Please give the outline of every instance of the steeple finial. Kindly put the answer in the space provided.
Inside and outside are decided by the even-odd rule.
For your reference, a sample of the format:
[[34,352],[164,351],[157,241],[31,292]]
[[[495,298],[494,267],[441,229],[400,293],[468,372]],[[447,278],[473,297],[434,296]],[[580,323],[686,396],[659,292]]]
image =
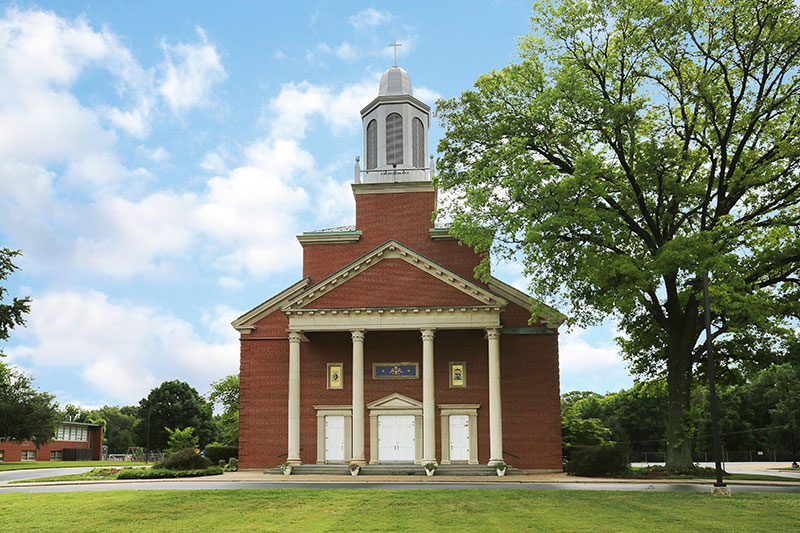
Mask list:
[[397,47],[403,46],[401,45],[403,44],[398,44],[396,37],[393,44],[389,44],[388,46],[394,47],[394,65],[396,68],[397,64]]

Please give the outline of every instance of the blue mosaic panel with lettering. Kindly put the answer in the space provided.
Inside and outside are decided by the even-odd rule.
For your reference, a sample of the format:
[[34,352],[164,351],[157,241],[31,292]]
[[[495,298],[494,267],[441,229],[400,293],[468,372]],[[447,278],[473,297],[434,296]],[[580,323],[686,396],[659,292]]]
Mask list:
[[375,377],[382,378],[417,378],[418,365],[414,364],[397,364],[391,363],[389,364],[375,364],[374,369]]

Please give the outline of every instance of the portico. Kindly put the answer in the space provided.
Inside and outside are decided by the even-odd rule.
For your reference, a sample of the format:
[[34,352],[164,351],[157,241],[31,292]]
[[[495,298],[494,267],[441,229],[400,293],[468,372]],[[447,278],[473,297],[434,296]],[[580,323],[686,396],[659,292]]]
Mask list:
[[[301,320],[293,321],[290,314],[289,347],[288,441],[288,462],[300,465],[300,420],[299,411],[302,377],[300,373],[301,343],[308,340],[306,333],[315,332],[350,331],[352,344],[352,409],[345,406],[332,406],[330,413],[346,416],[348,431],[347,439],[353,451],[345,454],[353,463],[361,464],[381,462],[378,436],[380,432],[379,416],[415,416],[419,410],[419,401],[415,407],[412,402],[388,404],[382,399],[368,406],[364,402],[364,352],[369,349],[368,339],[370,329],[359,315],[402,314],[411,316],[407,328],[402,328],[397,324],[390,325],[370,324],[373,331],[388,330],[419,330],[421,338],[422,382],[421,423],[421,454],[415,453],[413,462],[420,464],[438,463],[436,456],[436,389],[434,376],[435,343],[436,325],[441,329],[453,329],[454,321],[438,321],[438,317],[446,317],[456,313],[479,312],[469,309],[441,309],[429,310],[410,309],[346,310],[315,310],[313,314],[320,313],[339,317],[336,324],[310,324]],[[489,391],[490,465],[502,461],[502,410],[500,384],[500,369],[499,328],[496,321],[499,310],[493,310],[496,319],[490,318],[492,312],[484,313],[485,324],[477,326],[484,330],[487,343],[489,375],[488,386]],[[365,457],[364,437],[366,428],[364,414],[369,406],[372,458]],[[472,412],[472,425],[477,423],[477,405],[462,407],[463,412]],[[449,418],[442,417],[442,433],[449,436]],[[477,439],[473,438],[471,454],[477,463]],[[448,405],[443,415],[458,412],[460,406]],[[301,326],[306,329],[294,329]],[[318,459],[326,459],[318,455]],[[315,406],[319,410],[324,408]]]

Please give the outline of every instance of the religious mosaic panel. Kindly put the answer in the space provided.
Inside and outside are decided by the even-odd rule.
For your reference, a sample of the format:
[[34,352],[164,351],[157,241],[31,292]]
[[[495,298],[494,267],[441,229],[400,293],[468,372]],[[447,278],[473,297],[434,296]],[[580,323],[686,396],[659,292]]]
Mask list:
[[373,363],[373,379],[417,379],[419,376],[418,362],[393,362],[391,363]]
[[450,388],[466,388],[466,365],[465,361],[449,362],[449,382]]
[[327,389],[343,389],[343,363],[327,363]]

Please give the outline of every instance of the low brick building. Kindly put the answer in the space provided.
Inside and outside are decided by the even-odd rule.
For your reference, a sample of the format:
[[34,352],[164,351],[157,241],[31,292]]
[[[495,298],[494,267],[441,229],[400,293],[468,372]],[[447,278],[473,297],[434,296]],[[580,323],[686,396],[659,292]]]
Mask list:
[[72,422],[63,422],[58,425],[54,438],[48,443],[37,448],[34,443],[27,441],[18,442],[6,441],[0,441],[0,461],[8,462],[29,461],[93,460],[102,460],[103,425],[99,424]]
[[501,461],[528,470],[561,470],[561,450],[558,347],[558,328],[564,317],[555,311],[529,325],[531,298],[494,277],[484,284],[473,276],[481,257],[431,222],[438,195],[431,181],[433,163],[427,164],[430,107],[413,97],[409,76],[396,65],[383,74],[378,96],[362,110],[365,170],[357,160],[353,188],[356,204],[355,225],[305,233],[297,237],[303,247],[303,279],[232,322],[241,335],[239,459],[241,468],[267,468],[286,460],[294,464],[351,462],[375,464],[391,462],[493,464]]

